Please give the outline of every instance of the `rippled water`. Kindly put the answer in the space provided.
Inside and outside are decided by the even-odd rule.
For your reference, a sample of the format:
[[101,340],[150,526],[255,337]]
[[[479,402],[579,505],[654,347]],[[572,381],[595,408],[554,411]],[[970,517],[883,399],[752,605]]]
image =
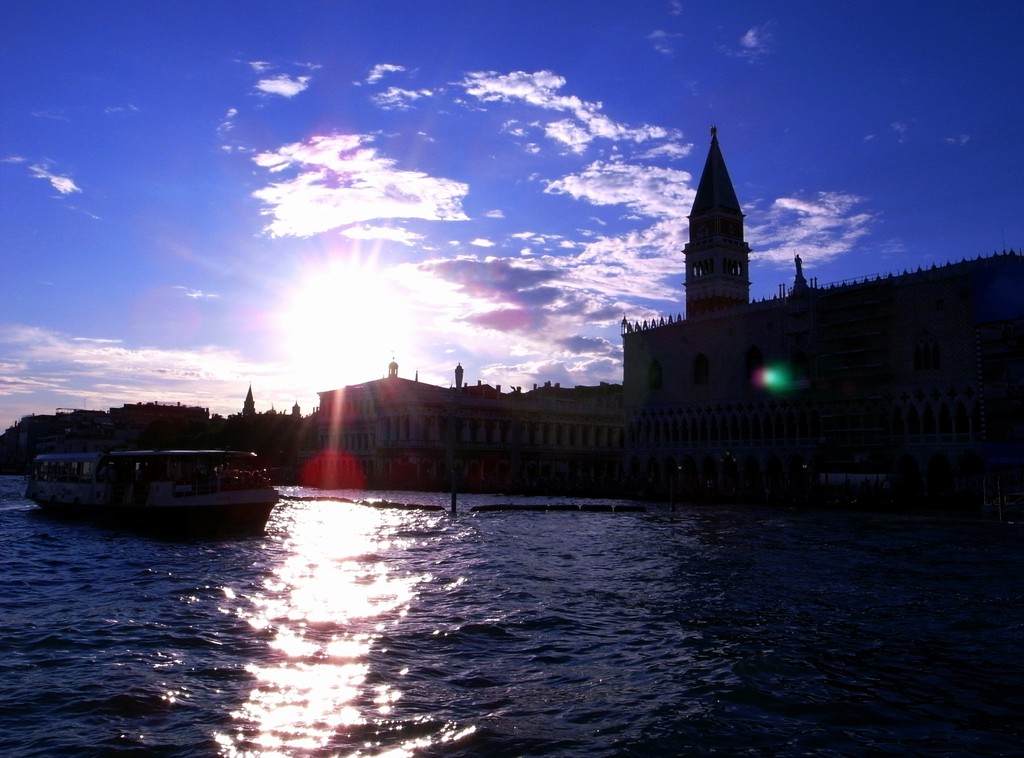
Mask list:
[[[285,499],[262,537],[212,542],[168,541],[45,518],[20,496],[21,478],[0,477],[0,754],[7,755],[426,755],[496,756],[819,755],[1016,755],[1024,744],[1024,573],[1024,526],[934,518],[733,508],[619,513],[468,513],[468,506],[495,500],[461,498],[459,514],[379,509],[327,500]],[[405,493],[401,500],[448,505],[442,496]],[[315,497],[313,490],[285,490],[286,495]]]

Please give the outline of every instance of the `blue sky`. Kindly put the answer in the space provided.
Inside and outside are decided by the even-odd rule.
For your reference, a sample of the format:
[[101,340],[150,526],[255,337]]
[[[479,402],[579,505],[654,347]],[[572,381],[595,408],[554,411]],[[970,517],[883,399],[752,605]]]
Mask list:
[[793,255],[820,284],[1024,247],[1024,67],[1019,63],[1024,3],[610,2],[39,2],[6,4],[0,25],[3,113],[0,123],[0,414],[4,423],[60,407],[103,409],[129,402],[181,402],[236,413],[251,381],[259,410],[316,407],[317,392],[380,377],[394,356],[404,377],[448,386],[460,361],[469,381],[528,388],[545,380],[570,385],[621,381],[619,322],[681,312],[687,216],[714,124],[748,224],[753,298],[771,297],[793,277]]

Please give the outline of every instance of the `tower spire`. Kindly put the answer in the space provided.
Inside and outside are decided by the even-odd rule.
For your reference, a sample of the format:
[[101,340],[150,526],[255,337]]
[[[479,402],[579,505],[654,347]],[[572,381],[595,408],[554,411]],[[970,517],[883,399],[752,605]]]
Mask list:
[[244,401],[242,413],[243,417],[248,417],[255,416],[256,414],[254,399],[252,391],[251,383],[250,383],[246,397]]
[[683,250],[686,263],[686,301],[687,315],[692,316],[749,302],[749,284],[748,273],[750,249],[744,239],[743,214],[724,160],[717,136],[717,127],[712,126],[710,147],[689,217],[689,241]]
[[720,149],[717,137],[717,127],[711,126],[711,143],[691,212],[691,218],[697,214],[706,212],[716,207],[740,213],[741,209]]

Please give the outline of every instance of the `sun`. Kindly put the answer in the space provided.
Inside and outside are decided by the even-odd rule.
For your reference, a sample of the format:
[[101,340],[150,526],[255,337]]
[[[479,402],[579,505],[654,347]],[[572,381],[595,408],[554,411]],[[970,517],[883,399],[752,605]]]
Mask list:
[[408,356],[416,338],[417,327],[409,294],[387,271],[378,269],[373,261],[334,260],[321,263],[304,271],[295,284],[287,288],[282,302],[278,323],[291,373],[303,384],[313,384],[319,388],[331,388],[378,378],[385,373],[389,362],[395,357]]

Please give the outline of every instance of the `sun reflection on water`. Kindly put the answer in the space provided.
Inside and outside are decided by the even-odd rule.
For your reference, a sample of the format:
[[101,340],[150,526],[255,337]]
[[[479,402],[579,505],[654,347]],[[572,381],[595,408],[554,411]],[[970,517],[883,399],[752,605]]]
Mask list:
[[[341,506],[335,503],[308,503],[298,507],[285,544],[286,560],[269,575],[243,615],[252,628],[272,634],[268,661],[246,667],[256,683],[245,703],[231,715],[237,723],[233,733],[216,735],[222,755],[282,756],[323,750],[338,740],[339,732],[386,716],[402,696],[398,689],[385,685],[367,686],[369,650],[381,633],[402,619],[416,595],[416,585],[430,576],[399,576],[382,556],[397,544],[384,520],[391,517],[373,509]],[[409,744],[390,755],[410,755],[415,746]]]

